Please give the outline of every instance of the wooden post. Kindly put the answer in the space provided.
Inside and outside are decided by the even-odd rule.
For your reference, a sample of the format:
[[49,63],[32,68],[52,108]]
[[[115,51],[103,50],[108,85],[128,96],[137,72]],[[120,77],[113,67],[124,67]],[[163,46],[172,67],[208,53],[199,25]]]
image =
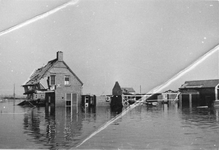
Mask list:
[[218,84],[215,88],[215,101],[219,100],[218,99]]
[[182,108],[182,94],[183,93],[179,94],[179,107]]
[[140,95],[141,93],[141,84],[140,86]]
[[192,108],[192,94],[189,94],[189,107]]
[[13,96],[14,100],[13,104],[15,107],[15,83],[14,85]]
[[219,107],[218,93],[218,91],[219,83],[215,88],[215,96],[214,107]]

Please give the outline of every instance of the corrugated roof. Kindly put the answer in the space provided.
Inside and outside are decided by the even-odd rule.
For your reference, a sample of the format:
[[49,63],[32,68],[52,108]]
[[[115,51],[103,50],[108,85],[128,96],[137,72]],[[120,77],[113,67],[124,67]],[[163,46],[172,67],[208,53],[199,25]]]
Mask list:
[[191,81],[187,81],[182,85],[180,89],[185,88],[212,88],[216,87],[219,83],[219,79],[214,79],[212,80],[199,80]]

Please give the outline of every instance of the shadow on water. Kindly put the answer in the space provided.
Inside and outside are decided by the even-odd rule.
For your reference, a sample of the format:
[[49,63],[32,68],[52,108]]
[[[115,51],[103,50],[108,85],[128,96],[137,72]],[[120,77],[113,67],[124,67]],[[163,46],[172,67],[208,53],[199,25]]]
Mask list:
[[24,115],[23,124],[24,134],[30,135],[30,141],[35,143],[41,145],[40,148],[47,148],[51,149],[64,148],[70,148],[75,146],[98,128],[117,114],[119,112],[111,112],[109,107],[102,107],[81,109],[77,107],[68,108],[40,107],[39,108],[35,108],[28,112]]

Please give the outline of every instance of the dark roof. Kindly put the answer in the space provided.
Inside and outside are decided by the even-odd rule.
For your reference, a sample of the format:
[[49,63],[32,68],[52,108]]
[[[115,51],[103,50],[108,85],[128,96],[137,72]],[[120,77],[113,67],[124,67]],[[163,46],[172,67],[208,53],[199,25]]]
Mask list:
[[[41,79],[45,77],[47,72],[49,71],[58,60],[59,59],[54,59],[50,61],[46,64],[46,65],[34,71],[28,80],[29,81],[27,81],[22,85],[25,86],[30,85],[34,85],[39,83]],[[79,82],[83,85],[82,81],[78,78],[68,66],[64,61],[63,62],[72,74],[77,78]]]
[[200,80],[190,81],[186,81],[180,88],[180,89],[189,88],[194,88],[192,89],[197,88],[212,88],[216,87],[219,83],[219,79],[215,79],[211,80]]
[[169,89],[170,90],[168,90],[162,93],[178,93],[178,91],[174,91]]
[[122,90],[117,80],[112,90],[112,95],[122,95]]

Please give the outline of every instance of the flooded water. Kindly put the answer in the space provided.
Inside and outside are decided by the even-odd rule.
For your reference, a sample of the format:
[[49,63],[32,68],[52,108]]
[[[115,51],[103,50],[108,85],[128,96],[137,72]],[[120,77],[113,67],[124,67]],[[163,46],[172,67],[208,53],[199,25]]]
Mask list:
[[[180,108],[175,104],[169,105],[165,104],[154,107],[141,105],[127,112],[127,114],[115,121],[106,128],[92,137],[84,143],[77,148],[79,149],[169,149],[219,149],[219,109],[213,108]],[[86,110],[86,112],[82,112],[78,109],[67,110],[63,108],[56,108],[55,111],[46,109],[44,107],[38,108],[22,107],[15,105],[12,100],[0,101],[0,148],[3,149],[7,148],[12,149],[18,148],[27,149],[33,148],[37,149],[41,148],[48,149],[73,149],[92,133],[101,127],[105,123],[116,115],[115,113],[111,113],[109,107],[99,107],[95,110]]]

